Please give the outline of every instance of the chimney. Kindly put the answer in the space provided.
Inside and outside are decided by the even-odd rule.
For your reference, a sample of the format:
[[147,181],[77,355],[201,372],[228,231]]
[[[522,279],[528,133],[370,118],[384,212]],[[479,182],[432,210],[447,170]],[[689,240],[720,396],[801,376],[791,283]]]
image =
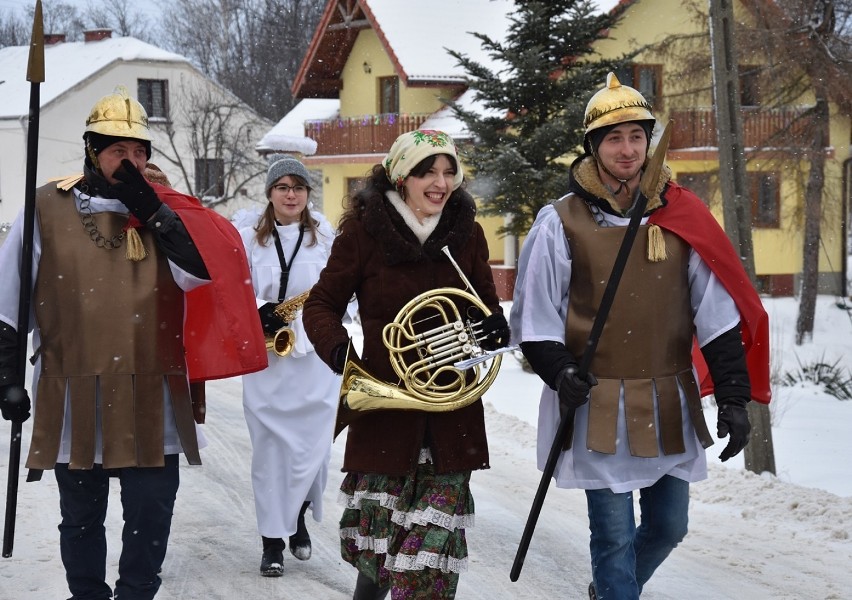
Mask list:
[[83,32],[84,36],[84,43],[93,42],[111,38],[112,29],[106,28],[100,28],[98,29],[87,30]]
[[44,36],[44,45],[51,45],[63,43],[66,41],[66,34],[62,33],[45,33]]

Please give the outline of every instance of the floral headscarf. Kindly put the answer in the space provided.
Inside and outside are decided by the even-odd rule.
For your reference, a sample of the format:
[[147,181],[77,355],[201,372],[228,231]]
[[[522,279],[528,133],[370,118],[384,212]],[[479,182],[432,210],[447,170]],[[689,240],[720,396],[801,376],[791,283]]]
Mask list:
[[453,158],[457,166],[457,170],[453,182],[453,190],[457,189],[463,181],[462,165],[458,158],[455,143],[449,135],[441,131],[433,130],[416,130],[402,134],[395,140],[383,162],[388,178],[398,191],[402,189],[404,181],[409,175],[412,169],[427,157],[439,154],[445,154]]

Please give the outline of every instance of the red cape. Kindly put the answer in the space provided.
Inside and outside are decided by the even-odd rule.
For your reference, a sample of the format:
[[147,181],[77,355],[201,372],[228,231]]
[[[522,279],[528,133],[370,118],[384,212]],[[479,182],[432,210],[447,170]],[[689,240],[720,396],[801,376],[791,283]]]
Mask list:
[[[701,200],[691,192],[672,181],[663,194],[666,205],[651,214],[649,222],[657,225],[680,237],[694,248],[731,295],[741,315],[741,328],[751,386],[751,398],[762,403],[769,403],[771,399],[770,378],[770,358],[768,316],[732,245],[728,241],[727,235]],[[713,391],[713,383],[703,356],[695,343],[693,349],[693,361],[697,369],[702,395],[710,395]]]
[[247,260],[241,238],[231,223],[219,214],[202,206],[197,199],[156,183],[150,183],[161,200],[177,213],[200,252],[211,278],[211,283],[197,288],[186,294],[186,318],[184,326],[184,342],[186,347],[189,378],[195,382],[236,376],[261,370],[267,367],[268,361],[264,336],[258,313]]

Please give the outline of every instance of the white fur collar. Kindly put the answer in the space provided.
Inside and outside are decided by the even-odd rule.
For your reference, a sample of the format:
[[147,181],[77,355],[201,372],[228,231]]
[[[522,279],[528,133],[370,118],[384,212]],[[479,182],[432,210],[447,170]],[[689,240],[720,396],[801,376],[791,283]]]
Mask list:
[[418,219],[415,214],[396,191],[387,191],[386,196],[408,226],[418,239],[422,245],[429,237],[436,227],[441,217],[441,213],[430,215],[424,217],[422,223]]

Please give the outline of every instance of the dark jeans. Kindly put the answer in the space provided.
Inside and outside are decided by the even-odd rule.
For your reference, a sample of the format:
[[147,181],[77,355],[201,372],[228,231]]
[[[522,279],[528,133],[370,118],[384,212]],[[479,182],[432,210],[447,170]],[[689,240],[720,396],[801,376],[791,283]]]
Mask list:
[[174,505],[179,482],[179,468],[178,455],[166,455],[164,468],[127,468],[107,470],[96,464],[92,470],[70,470],[67,464],[57,464],[54,469],[59,491],[62,522],[59,526],[61,555],[72,600],[104,600],[112,597],[112,590],[105,581],[107,545],[104,525],[109,493],[109,477],[114,476],[120,481],[124,523],[119,564],[119,578],[115,585],[115,598],[119,600],[152,600],[162,583],[158,573],[165,557]]
[[598,600],[635,600],[639,598],[644,585],[659,566],[686,535],[688,522],[689,482],[666,475],[651,486],[639,490],[640,523],[637,528],[634,518],[633,492],[615,493],[608,489],[586,490],[591,533],[590,544],[594,582]]

